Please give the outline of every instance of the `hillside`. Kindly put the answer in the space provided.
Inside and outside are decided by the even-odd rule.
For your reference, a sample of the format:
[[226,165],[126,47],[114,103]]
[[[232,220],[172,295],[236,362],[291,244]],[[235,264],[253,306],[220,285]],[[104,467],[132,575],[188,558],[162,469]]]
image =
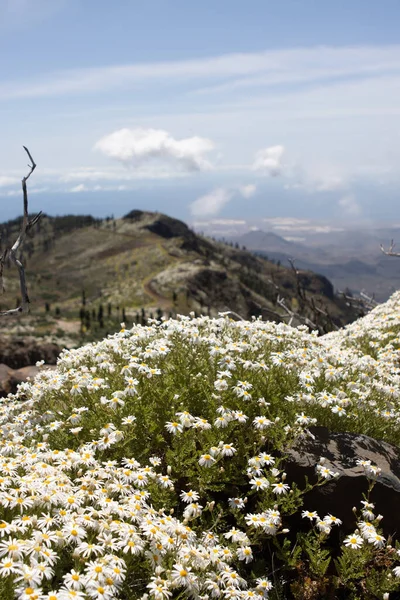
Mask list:
[[[44,217],[24,245],[23,260],[26,268],[31,305],[31,315],[38,318],[57,313],[59,330],[65,329],[65,322],[78,320],[83,305],[96,321],[99,310],[121,320],[124,315],[129,323],[143,313],[147,316],[195,312],[217,316],[218,312],[232,310],[245,319],[261,315],[265,318],[278,320],[286,314],[277,303],[278,296],[283,297],[288,307],[311,319],[315,313],[311,303],[329,313],[329,319],[339,326],[354,320],[358,315],[351,311],[340,298],[336,297],[331,283],[324,277],[311,272],[301,271],[297,276],[290,268],[280,267],[250,253],[197,235],[182,222],[162,214],[133,210],[123,218],[100,220],[89,217]],[[14,306],[18,295],[18,281],[16,271],[8,269],[5,273],[6,294],[1,298],[1,307]],[[19,219],[0,226],[3,247],[18,234]],[[303,289],[308,302],[301,298]]]

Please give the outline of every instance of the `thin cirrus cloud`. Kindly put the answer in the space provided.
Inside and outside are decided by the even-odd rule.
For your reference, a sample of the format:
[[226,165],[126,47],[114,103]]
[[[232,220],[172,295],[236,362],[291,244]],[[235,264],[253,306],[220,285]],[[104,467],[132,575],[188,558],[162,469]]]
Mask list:
[[246,87],[272,86],[289,83],[316,82],[341,77],[363,76],[368,77],[385,74],[399,75],[400,66],[400,44],[382,46],[368,45],[353,47],[316,46],[264,51],[255,53],[234,53],[197,59],[144,63],[138,63],[63,70],[22,80],[11,80],[0,85],[0,99],[7,99],[41,97],[70,94],[90,93],[109,90],[117,87],[126,88],[140,84],[188,82],[192,88],[189,93],[198,91],[211,93],[229,91]]
[[257,190],[256,184],[247,184],[230,188],[219,187],[200,197],[190,204],[190,211],[193,217],[203,217],[214,216],[220,213],[223,208],[236,196],[240,196],[246,199],[252,198]]
[[179,139],[174,138],[169,132],[159,129],[133,129],[123,128],[103,137],[96,143],[94,148],[107,156],[118,160],[126,165],[139,166],[149,162],[156,161],[171,163],[185,171],[196,171],[209,170],[212,166],[208,156],[214,147],[214,143],[209,139],[196,136]]

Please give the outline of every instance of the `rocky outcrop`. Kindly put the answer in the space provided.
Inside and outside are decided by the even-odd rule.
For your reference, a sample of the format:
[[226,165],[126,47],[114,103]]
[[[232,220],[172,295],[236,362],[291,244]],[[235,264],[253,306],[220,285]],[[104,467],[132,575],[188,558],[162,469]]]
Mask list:
[[322,295],[330,299],[334,299],[334,289],[332,284],[325,276],[318,274],[310,272],[303,271],[299,271],[298,274],[299,281],[301,286],[306,289],[310,292]]
[[147,229],[153,233],[163,238],[182,237],[195,237],[195,235],[184,222],[173,218],[163,214],[154,213],[138,210],[133,210],[122,218],[135,222],[143,221],[143,228]]
[[142,229],[146,229],[156,235],[165,239],[178,238],[182,238],[181,248],[189,252],[196,252],[202,255],[212,251],[212,246],[210,243],[196,235],[185,223],[179,220],[160,213],[154,213],[134,209],[122,218],[138,225]]
[[226,269],[215,263],[208,265],[207,261],[200,260],[187,263],[181,263],[163,271],[154,277],[149,283],[150,290],[163,297],[171,297],[172,293],[187,295],[191,302],[197,302],[198,307],[208,307],[212,308],[212,314],[216,316],[219,311],[223,312],[233,309],[245,318],[251,316],[254,303],[250,292],[241,283],[238,278],[230,276]]
[[56,343],[39,343],[33,338],[27,338],[23,339],[10,341],[6,339],[0,339],[0,363],[4,363],[10,368],[17,369],[34,364],[38,361],[44,360],[46,364],[55,364],[58,357],[62,349]]
[[[304,498],[304,509],[317,512],[321,518],[330,513],[340,518],[343,522],[342,531],[353,532],[356,526],[352,507],[361,508],[361,501],[368,488],[368,481],[364,473],[364,467],[355,465],[357,459],[369,460],[382,470],[370,495],[370,501],[375,504],[375,513],[384,515],[381,525],[386,536],[395,533],[400,537],[400,449],[383,441],[378,441],[366,435],[350,433],[335,433],[322,426],[309,427],[314,439],[305,439],[288,452],[289,458],[285,468],[288,480],[296,482],[300,487],[304,487],[306,475],[311,483],[316,481],[315,467],[321,456],[326,459],[325,466],[340,473],[340,477],[332,480],[306,494]],[[306,523],[300,523],[298,515],[290,526],[303,529]]]
[[19,384],[34,379],[41,369],[55,369],[55,365],[43,365],[43,367],[31,366],[22,367],[21,369],[14,370],[4,364],[0,364],[0,397],[4,397],[11,393],[15,393]]

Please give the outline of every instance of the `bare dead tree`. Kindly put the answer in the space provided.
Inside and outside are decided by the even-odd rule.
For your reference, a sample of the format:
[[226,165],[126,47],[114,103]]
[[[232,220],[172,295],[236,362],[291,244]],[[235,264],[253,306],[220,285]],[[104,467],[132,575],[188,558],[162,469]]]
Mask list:
[[287,306],[284,298],[278,296],[277,304],[282,307],[282,308],[290,318],[288,325],[292,325],[293,321],[296,319],[304,323],[310,328],[315,330],[319,328],[317,324],[312,321],[308,318],[292,310]]
[[289,258],[288,261],[294,274],[296,283],[296,289],[298,297],[303,305],[303,309],[307,308],[312,314],[313,320],[309,319],[298,312],[290,311],[286,305],[282,304],[282,297],[278,303],[287,311],[292,312],[291,321],[295,318],[301,322],[303,322],[311,328],[317,330],[322,334],[327,333],[333,330],[338,330],[339,328],[333,319],[326,305],[321,302],[318,307],[313,297],[309,298],[300,276],[300,271],[296,268],[294,259]]
[[369,310],[371,310],[380,304],[375,300],[375,295],[369,296],[363,289],[360,293],[360,297],[362,298],[364,302],[364,306]]
[[393,240],[392,238],[390,246],[387,250],[382,246],[384,245],[380,244],[381,251],[386,255],[389,256],[400,257],[400,253],[396,252],[393,251],[395,244]]
[[360,311],[360,316],[364,316],[379,304],[378,303],[373,296],[375,295],[369,296],[363,289],[358,296],[348,295],[350,294],[342,291],[338,292],[341,297],[346,301],[346,305],[356,310]]
[[28,156],[30,161],[28,174],[22,180],[23,204],[23,210],[24,210],[21,228],[18,238],[12,246],[5,249],[3,253],[0,257],[0,293],[4,293],[3,273],[4,265],[7,259],[16,265],[19,275],[21,298],[21,305],[14,309],[0,312],[0,316],[9,316],[21,313],[25,313],[29,312],[29,306],[30,302],[27,290],[24,266],[23,267],[21,260],[16,256],[21,247],[28,231],[38,222],[41,217],[42,213],[40,212],[30,220],[28,216],[28,202],[27,181],[37,166],[28,149],[24,145],[23,147]]
[[305,290],[303,286],[301,284],[299,274],[299,270],[295,267],[295,263],[293,259],[289,258],[288,261],[294,273],[295,277],[298,296],[304,301],[306,301]]

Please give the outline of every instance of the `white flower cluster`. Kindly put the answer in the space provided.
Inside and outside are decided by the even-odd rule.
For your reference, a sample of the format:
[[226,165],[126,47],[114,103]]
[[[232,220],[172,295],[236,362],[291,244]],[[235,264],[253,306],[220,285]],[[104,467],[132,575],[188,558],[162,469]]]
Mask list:
[[[345,427],[395,442],[400,440],[399,384],[400,380],[400,293],[396,293],[387,303],[345,329],[320,338],[302,328],[262,321],[236,322],[223,315],[218,319],[181,317],[148,327],[136,326],[96,343],[63,353],[54,372],[43,371],[33,383],[21,384],[17,393],[0,401],[0,592],[2,599],[45,600],[154,598],[160,600],[179,595],[195,598],[266,599],[272,586],[268,576],[273,570],[266,563],[265,578],[252,578],[246,565],[253,560],[253,552],[266,536],[284,535],[285,510],[293,493],[280,457],[286,446],[305,435],[315,423]],[[372,505],[366,503],[355,533],[345,539],[345,545],[357,549],[366,541],[380,550],[386,542],[377,531]],[[324,534],[341,521],[330,514],[320,520],[316,512],[302,512]],[[316,467],[319,482],[338,477],[321,459]],[[380,470],[365,459],[358,462],[370,479],[378,478]],[[213,485],[221,486],[220,479],[227,485],[226,498],[211,502]]]

